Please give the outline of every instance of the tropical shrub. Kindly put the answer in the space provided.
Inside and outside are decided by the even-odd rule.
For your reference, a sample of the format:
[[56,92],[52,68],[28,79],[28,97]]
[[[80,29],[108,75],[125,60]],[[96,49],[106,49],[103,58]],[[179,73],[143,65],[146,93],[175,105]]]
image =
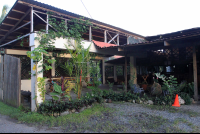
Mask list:
[[41,98],[42,96],[43,103],[45,100],[45,96],[46,92],[45,85],[45,77],[41,78],[42,77],[38,77],[37,80],[38,84],[37,84],[39,89],[38,90],[40,93]]
[[185,101],[185,105],[189,105],[193,102],[191,102],[191,98],[189,94],[184,92],[182,92],[178,95]]
[[41,103],[38,109],[38,112],[45,115],[51,115],[55,113],[61,113],[69,109],[69,110],[76,109],[78,112],[82,107],[86,106],[91,105],[95,102],[95,100],[91,98],[87,99],[89,98],[81,98],[83,99],[79,99],[70,101],[62,102],[64,101],[55,100],[57,101],[46,101],[43,103]]

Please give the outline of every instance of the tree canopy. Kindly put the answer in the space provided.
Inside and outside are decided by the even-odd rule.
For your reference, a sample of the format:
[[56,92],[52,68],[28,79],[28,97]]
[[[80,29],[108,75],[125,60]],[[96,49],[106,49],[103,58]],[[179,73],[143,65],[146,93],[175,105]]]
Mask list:
[[0,24],[2,22],[7,14],[9,9],[8,5],[4,5],[2,9],[2,10],[0,18]]

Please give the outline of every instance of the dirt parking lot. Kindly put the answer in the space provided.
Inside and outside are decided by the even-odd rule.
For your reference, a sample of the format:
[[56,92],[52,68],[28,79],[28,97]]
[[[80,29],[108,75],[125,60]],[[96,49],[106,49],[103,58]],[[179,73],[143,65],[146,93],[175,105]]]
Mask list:
[[179,108],[169,108],[145,105],[129,103],[127,102],[116,102],[112,103],[105,103],[101,106],[112,110],[105,112],[100,113],[102,114],[94,115],[90,116],[87,121],[83,122],[70,122],[70,121],[66,124],[58,123],[61,125],[56,125],[52,127],[49,127],[45,125],[40,125],[21,123],[7,116],[0,115],[0,133],[11,133],[15,132],[22,133],[28,133],[32,132],[36,133],[43,132],[41,133],[64,132],[80,132],[84,133],[95,132],[105,133],[109,132],[116,133],[120,133],[125,132],[129,133],[148,132],[159,132],[163,133],[170,132],[200,132],[200,105],[183,105]]

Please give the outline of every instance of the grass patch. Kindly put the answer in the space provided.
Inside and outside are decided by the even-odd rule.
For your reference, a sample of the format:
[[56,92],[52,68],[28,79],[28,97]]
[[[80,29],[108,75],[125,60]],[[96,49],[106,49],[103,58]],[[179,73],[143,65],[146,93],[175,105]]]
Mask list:
[[115,110],[113,109],[104,107],[104,106],[99,104],[95,104],[92,108],[87,109],[78,114],[71,114],[64,116],[56,117],[58,118],[51,116],[45,116],[41,114],[34,112],[24,112],[19,109],[20,108],[15,108],[7,105],[1,102],[0,103],[0,114],[9,116],[12,118],[16,119],[21,122],[26,123],[31,123],[35,124],[36,123],[42,125],[47,125],[51,127],[56,126],[60,126],[68,124],[68,125],[71,124],[79,125],[77,124],[88,122],[88,120],[91,116],[95,115],[98,116],[105,112],[111,112]]
[[192,130],[191,132],[194,133],[196,133],[200,131],[200,128],[199,127],[194,125],[190,122],[183,118],[178,118],[174,121],[174,125],[178,125],[179,123],[183,123],[190,127]]
[[149,108],[153,110],[166,111],[170,112],[171,113],[180,113],[189,115],[191,117],[196,117],[200,116],[200,114],[199,113],[188,110],[178,108],[170,106],[166,106],[160,105],[162,106],[158,105],[144,105],[144,104],[141,106]]

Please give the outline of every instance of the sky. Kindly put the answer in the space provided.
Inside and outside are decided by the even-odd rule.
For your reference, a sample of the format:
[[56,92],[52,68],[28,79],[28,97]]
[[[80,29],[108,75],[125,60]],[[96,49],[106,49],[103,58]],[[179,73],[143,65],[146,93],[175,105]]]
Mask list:
[[[84,7],[82,3],[83,2],[93,19],[121,28],[125,30],[145,36],[150,36],[168,33],[174,32],[187,29],[198,27],[200,26],[200,7],[199,9],[200,1],[198,0],[81,0],[65,0],[37,0],[37,1],[57,7],[86,17],[91,18],[90,16]],[[0,0],[0,14],[4,4],[6,4],[11,7],[12,7],[16,0]]]

